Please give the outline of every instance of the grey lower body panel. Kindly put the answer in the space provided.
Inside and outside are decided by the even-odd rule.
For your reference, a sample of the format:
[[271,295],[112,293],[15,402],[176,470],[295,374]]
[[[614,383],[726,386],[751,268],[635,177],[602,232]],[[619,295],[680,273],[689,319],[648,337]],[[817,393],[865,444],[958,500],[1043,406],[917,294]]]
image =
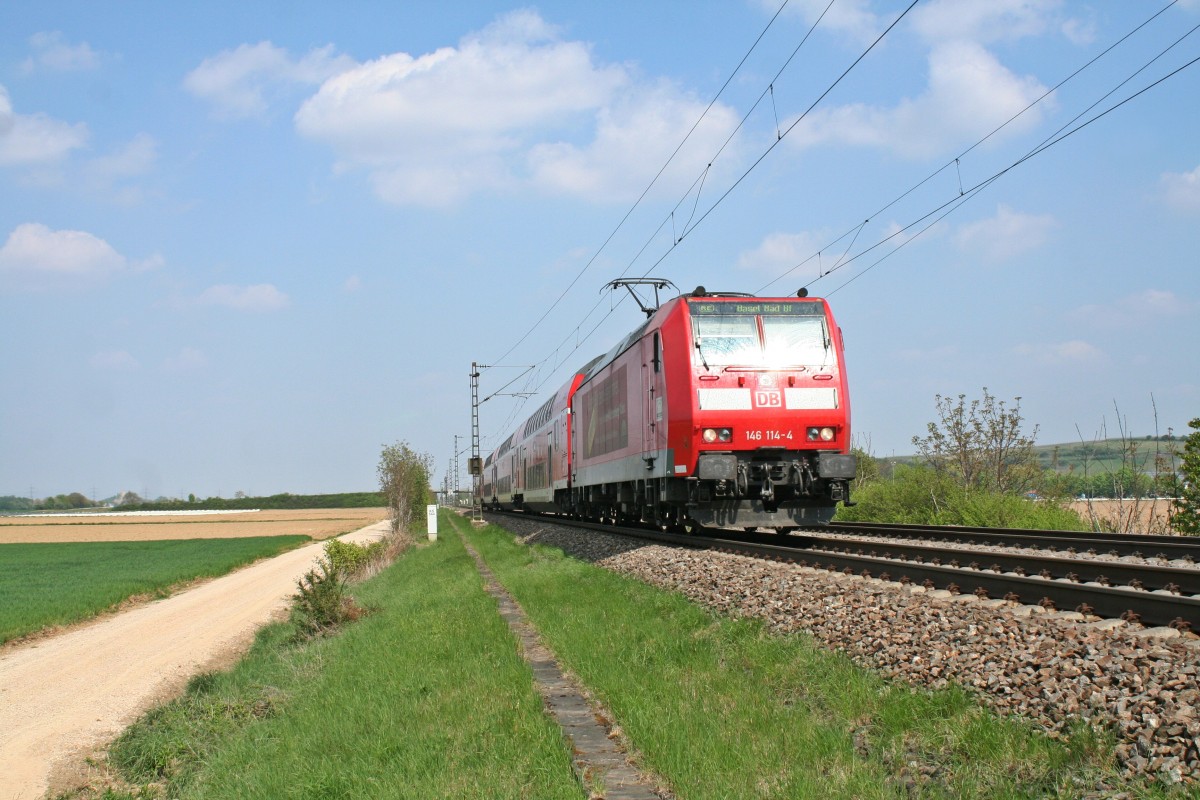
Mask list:
[[757,501],[739,503],[702,505],[688,508],[688,516],[702,525],[710,527],[764,527],[775,528],[827,524],[836,513],[836,506],[809,506],[781,507],[774,511],[765,510],[762,503]]

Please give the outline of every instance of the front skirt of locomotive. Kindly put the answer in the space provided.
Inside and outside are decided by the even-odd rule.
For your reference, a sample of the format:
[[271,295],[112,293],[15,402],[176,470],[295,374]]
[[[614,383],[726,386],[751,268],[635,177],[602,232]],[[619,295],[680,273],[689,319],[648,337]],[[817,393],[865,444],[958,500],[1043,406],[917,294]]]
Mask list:
[[709,527],[755,527],[778,528],[827,524],[834,516],[838,502],[849,502],[849,482],[855,475],[855,459],[854,455],[823,452],[770,452],[705,454],[700,456],[697,479],[691,486],[687,514],[694,521]]
[[761,501],[730,501],[722,504],[711,503],[688,507],[688,517],[706,527],[753,527],[776,528],[822,525],[831,521],[836,512],[836,505],[780,507],[773,511],[766,510]]

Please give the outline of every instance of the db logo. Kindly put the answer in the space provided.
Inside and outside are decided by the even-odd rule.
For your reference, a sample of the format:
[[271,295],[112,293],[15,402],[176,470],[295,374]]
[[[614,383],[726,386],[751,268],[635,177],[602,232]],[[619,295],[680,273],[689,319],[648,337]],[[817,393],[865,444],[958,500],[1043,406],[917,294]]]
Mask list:
[[780,390],[758,390],[754,392],[755,400],[755,406],[762,408],[775,408],[782,407],[782,396]]

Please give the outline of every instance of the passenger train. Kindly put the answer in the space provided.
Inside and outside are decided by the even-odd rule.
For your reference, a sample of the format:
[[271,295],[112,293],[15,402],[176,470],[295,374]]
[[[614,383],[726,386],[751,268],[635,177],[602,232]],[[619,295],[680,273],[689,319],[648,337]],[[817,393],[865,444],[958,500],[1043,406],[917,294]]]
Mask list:
[[737,293],[710,292],[702,288],[644,309],[648,318],[607,353],[585,364],[483,461],[478,499],[485,507],[569,515],[573,517],[690,530],[702,527],[787,530],[830,521],[839,502],[848,504],[857,462],[851,452],[851,416],[842,334],[826,301],[801,291],[796,296],[763,298]]

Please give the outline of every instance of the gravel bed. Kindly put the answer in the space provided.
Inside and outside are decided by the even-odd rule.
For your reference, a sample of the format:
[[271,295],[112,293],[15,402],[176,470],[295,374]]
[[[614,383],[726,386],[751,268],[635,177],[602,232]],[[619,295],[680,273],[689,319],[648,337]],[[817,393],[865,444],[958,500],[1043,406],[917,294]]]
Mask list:
[[1085,617],[1075,612],[1046,613],[1040,608],[938,591],[734,555],[654,545],[591,531],[577,531],[544,520],[489,516],[489,521],[515,532],[522,540],[555,546],[577,557],[682,593],[694,601],[730,616],[761,618],[777,633],[805,632],[862,663],[910,684],[935,688],[954,683],[975,691],[996,712],[1023,715],[1057,736],[1080,718],[1111,728],[1117,737],[1116,753],[1127,773],[1155,774],[1168,782],[1200,782],[1200,640],[1177,631]]

